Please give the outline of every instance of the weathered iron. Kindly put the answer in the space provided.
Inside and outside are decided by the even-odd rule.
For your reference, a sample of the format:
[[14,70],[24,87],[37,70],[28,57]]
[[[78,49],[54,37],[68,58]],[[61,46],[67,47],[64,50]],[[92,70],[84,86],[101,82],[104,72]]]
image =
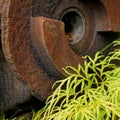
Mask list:
[[93,57],[95,53],[103,48],[107,45],[112,41],[119,37],[120,29],[120,14],[119,10],[120,8],[120,4],[119,0],[73,0],[75,1],[67,0],[52,0],[54,1],[46,0],[5,0],[0,2],[1,30],[2,31],[0,55],[0,111],[6,111],[6,110],[14,107],[18,104],[23,103],[27,101],[33,96],[34,96],[43,101],[54,91],[50,88],[56,80],[63,78],[65,74],[62,70],[63,67],[70,65],[77,67],[78,64],[83,64],[84,61],[81,56],[87,54]]

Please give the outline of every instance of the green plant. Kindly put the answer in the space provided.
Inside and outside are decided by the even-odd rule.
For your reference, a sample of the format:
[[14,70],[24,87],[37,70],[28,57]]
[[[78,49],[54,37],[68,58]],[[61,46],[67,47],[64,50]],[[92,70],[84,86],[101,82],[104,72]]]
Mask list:
[[0,120],[5,120],[5,115],[4,114],[0,114]]
[[[64,70],[67,75],[68,76],[64,79],[60,80],[55,83],[53,87],[59,84],[59,85],[52,95],[50,96],[46,102],[46,106],[37,113],[36,114],[33,118],[35,120],[115,120],[120,118],[120,66],[115,64],[114,65],[114,61],[120,61],[120,50],[118,49],[117,49],[112,52],[110,52],[106,57],[101,53],[103,52],[97,52],[93,60],[90,56],[85,56],[86,61],[84,62],[84,66],[78,65],[78,69],[71,66],[67,66]],[[113,42],[113,46],[117,47],[116,46],[120,45],[120,39]]]

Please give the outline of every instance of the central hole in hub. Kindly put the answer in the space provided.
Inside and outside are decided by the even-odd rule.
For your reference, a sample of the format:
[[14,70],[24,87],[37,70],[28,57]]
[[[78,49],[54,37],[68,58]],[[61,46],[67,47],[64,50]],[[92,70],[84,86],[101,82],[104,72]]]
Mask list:
[[74,44],[80,41],[83,36],[85,32],[86,23],[85,20],[84,16],[80,13],[78,13],[74,11],[67,11],[69,12],[65,12],[63,15],[61,20],[63,21],[65,25],[65,29],[66,37],[70,44]]

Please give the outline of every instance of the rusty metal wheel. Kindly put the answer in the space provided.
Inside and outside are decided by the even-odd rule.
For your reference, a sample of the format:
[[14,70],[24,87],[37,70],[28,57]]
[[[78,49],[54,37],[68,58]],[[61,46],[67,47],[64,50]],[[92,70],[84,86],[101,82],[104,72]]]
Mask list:
[[[100,12],[97,10],[101,10],[101,13],[105,10],[104,9],[101,3],[97,1],[91,2],[87,1],[87,2],[75,0],[74,1],[64,0],[48,1],[50,0],[44,1],[45,0],[39,1],[40,0],[35,0],[33,3],[33,16],[43,16],[51,18],[56,19],[63,21],[65,25],[65,29],[66,37],[68,37],[68,43],[72,49],[76,54],[81,55],[86,54],[91,48],[92,44],[93,44],[96,33],[96,29],[95,22],[96,21],[95,17],[96,13],[95,12]],[[106,17],[103,13],[104,16],[101,15],[104,20],[106,19]],[[96,51],[98,50],[93,50]],[[95,8],[95,11],[94,10]]]
[[[38,16],[42,16],[63,21],[65,25],[65,29],[66,37],[68,37],[69,44],[73,51],[77,54],[81,56],[82,55],[89,54],[90,56],[94,56],[95,52],[100,50],[112,41],[115,38],[111,39],[107,37],[109,36],[101,33],[109,31],[113,31],[111,27],[110,29],[109,23],[108,12],[110,11],[107,11],[108,7],[110,7],[111,3],[112,0],[108,2],[105,2],[102,0],[91,1],[87,0],[86,1],[82,0],[76,0],[72,1],[68,0],[57,0],[53,1],[47,0],[48,1],[40,0],[34,0],[33,3],[32,16],[34,17]],[[116,3],[118,3],[119,4],[117,0]]]
[[[15,89],[17,82],[13,88],[21,94],[26,98],[22,100],[20,97],[21,102],[26,101],[32,95],[44,101],[53,91],[51,88],[56,79],[60,79],[65,75],[61,69],[63,67],[68,65],[77,66],[79,63],[82,64],[84,60],[80,56],[87,54],[93,57],[96,52],[100,50],[112,41],[119,36],[120,28],[120,11],[119,13],[120,4],[119,0],[114,1],[112,0],[108,1],[104,0],[56,0],[5,0],[3,4],[2,17],[2,48],[5,64],[6,62],[8,70],[12,73],[10,79],[8,77],[4,78],[2,82],[6,80],[10,81],[13,80],[13,83],[17,81],[24,87],[20,89],[20,85]],[[25,88],[29,88],[24,90],[24,94],[20,91]],[[15,104],[19,103],[17,99]],[[17,93],[15,90],[13,93]],[[114,11],[111,10],[114,9]],[[11,90],[11,84],[10,87]]]

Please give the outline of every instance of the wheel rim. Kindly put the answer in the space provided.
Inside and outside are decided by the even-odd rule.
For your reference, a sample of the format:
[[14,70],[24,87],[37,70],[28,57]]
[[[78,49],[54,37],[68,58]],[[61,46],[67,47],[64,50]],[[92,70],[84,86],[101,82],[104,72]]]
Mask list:
[[[3,36],[2,43],[4,52],[6,59],[9,64],[10,68],[14,71],[15,74],[19,80],[24,81],[30,86],[32,92],[40,98],[42,99],[46,99],[51,93],[52,92],[51,87],[54,82],[55,82],[56,74],[54,77],[54,70],[48,69],[47,68],[45,64],[47,64],[47,62],[46,61],[44,65],[40,62],[39,55],[36,51],[37,45],[32,43],[34,43],[33,40],[31,33],[31,26],[30,17],[34,17],[43,16],[56,19],[61,20],[66,24],[65,18],[69,19],[69,17],[78,16],[78,19],[75,20],[78,22],[77,20],[81,20],[79,28],[82,27],[82,29],[78,30],[82,33],[74,38],[74,36],[78,33],[75,33],[72,37],[73,41],[67,44],[65,42],[65,44],[69,50],[70,49],[73,51],[71,55],[72,57],[73,52],[78,56],[81,58],[82,55],[88,54],[92,56],[94,56],[95,52],[99,50],[104,46],[106,45],[106,41],[101,41],[101,37],[98,37],[98,36],[96,32],[110,29],[106,27],[108,26],[107,14],[105,10],[105,14],[102,5],[102,8],[100,2],[89,2],[89,0],[79,2],[77,1],[69,1],[67,4],[67,1],[57,0],[52,3],[48,1],[41,0],[37,0],[31,1],[33,0],[21,1],[23,0],[17,1],[17,2],[13,0],[6,2],[5,5],[6,6],[3,11],[4,15],[3,16],[3,26],[2,30],[3,32]],[[97,18],[95,18],[95,13],[101,16],[102,16],[102,21],[106,20],[107,22],[103,23],[103,27],[98,25],[96,21],[97,21]],[[53,72],[51,77],[51,75],[47,72],[50,72],[50,70]],[[101,45],[99,47],[95,47],[101,42]],[[93,12],[93,6],[97,12]],[[70,30],[74,32],[76,30],[74,29]],[[78,26],[74,23],[74,27]],[[66,35],[68,32],[68,30],[66,30]],[[94,6],[97,5],[98,9]],[[44,2],[48,2],[45,5]],[[79,40],[76,39],[78,36]],[[71,31],[70,35],[73,33]],[[55,62],[53,58],[53,63]],[[68,18],[66,17],[68,14]],[[100,39],[97,41],[98,38]],[[103,15],[102,12],[104,13]]]

